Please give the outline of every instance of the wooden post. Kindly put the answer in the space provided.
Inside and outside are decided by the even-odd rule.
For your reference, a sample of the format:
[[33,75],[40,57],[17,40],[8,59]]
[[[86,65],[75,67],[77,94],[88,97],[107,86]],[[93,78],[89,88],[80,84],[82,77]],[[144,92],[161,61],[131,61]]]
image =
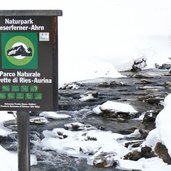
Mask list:
[[17,112],[17,121],[18,137],[18,171],[30,171],[30,133],[29,124],[30,126],[29,119],[29,112],[28,112],[20,111],[22,112]]

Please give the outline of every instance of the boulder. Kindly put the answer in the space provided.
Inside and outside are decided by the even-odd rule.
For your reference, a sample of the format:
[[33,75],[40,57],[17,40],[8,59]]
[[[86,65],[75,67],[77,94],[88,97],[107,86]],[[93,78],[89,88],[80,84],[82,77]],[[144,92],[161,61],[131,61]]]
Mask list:
[[152,152],[152,148],[147,146],[143,147],[141,149],[141,156],[145,158],[150,158],[155,156],[153,150]]
[[125,158],[123,159],[136,161],[139,160],[141,157],[142,159],[141,152],[137,150],[133,150],[135,151],[130,152],[123,157]]
[[159,68],[160,69],[167,69],[167,70],[171,69],[171,64],[169,63],[164,63],[166,64],[162,64]]
[[146,59],[142,57],[143,58],[140,58],[134,61],[134,62],[131,69],[132,72],[136,72],[140,71],[145,67],[147,66]]
[[94,158],[93,165],[99,167],[104,167],[102,168],[110,167],[114,166],[115,168],[118,164],[118,162],[119,161],[115,160],[115,155],[116,154],[112,153],[101,152],[99,155]]
[[157,155],[166,163],[171,164],[171,158],[168,152],[168,150],[166,146],[159,142],[156,144],[156,145],[154,150]]
[[131,152],[130,152],[124,156],[124,159],[136,161],[140,159],[141,158],[148,158],[155,157],[154,153],[150,147],[144,146],[146,147],[142,147],[141,150],[142,151],[135,150]]
[[157,116],[159,112],[159,111],[150,110],[146,112],[145,112],[143,120],[143,123],[149,122],[150,123],[154,123]]

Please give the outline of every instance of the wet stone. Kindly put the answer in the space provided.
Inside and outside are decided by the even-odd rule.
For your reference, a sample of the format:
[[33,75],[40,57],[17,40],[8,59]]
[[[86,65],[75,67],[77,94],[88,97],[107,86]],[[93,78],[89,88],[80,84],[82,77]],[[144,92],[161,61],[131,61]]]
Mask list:
[[143,123],[148,122],[154,123],[157,116],[160,111],[157,111],[151,110],[146,112],[145,112],[143,120]]

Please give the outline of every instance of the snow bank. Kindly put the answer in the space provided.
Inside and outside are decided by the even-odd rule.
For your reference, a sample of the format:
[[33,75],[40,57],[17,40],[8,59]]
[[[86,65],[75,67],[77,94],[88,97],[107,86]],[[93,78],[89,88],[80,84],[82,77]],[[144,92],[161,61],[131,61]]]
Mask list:
[[131,105],[119,102],[109,101],[108,101],[104,103],[103,104],[98,106],[93,109],[93,111],[97,114],[103,113],[101,112],[107,110],[113,112],[114,112],[118,113],[116,112],[121,112],[133,114],[137,113],[137,112]]
[[153,157],[155,158],[151,158],[147,159],[143,158],[137,161],[123,160],[119,160],[119,169],[129,170],[133,170],[133,169],[137,170],[146,171],[170,171],[171,169],[171,165],[168,165],[162,161],[162,159],[157,158],[159,157]]
[[10,120],[16,119],[15,118],[13,114],[8,114],[8,112],[4,111],[0,111],[0,136],[8,136],[12,131],[10,129],[6,128],[3,126],[3,122]]
[[146,140],[146,144],[150,146],[154,147],[157,142],[160,142],[166,146],[168,150],[170,157],[171,155],[171,133],[170,135],[171,125],[171,94],[168,94],[165,99],[163,105],[164,103],[164,108],[158,115],[156,119],[156,129],[152,130],[149,134]]
[[[89,62],[77,61],[76,65],[73,67],[68,66],[68,68],[60,68],[63,69],[63,70],[59,76],[59,84],[60,88],[64,83],[69,83],[71,82],[84,80],[93,79],[97,78],[104,77],[116,78],[123,77],[114,67],[111,63],[102,63],[97,62],[93,63],[92,61]],[[70,67],[69,74],[65,74],[66,72]]]
[[[1,160],[0,170],[5,171],[18,171],[18,166],[17,155],[18,157],[17,153],[11,152],[10,152],[6,150],[1,146],[0,147],[0,162]],[[37,164],[37,160],[35,155],[31,155],[31,165],[35,165]]]

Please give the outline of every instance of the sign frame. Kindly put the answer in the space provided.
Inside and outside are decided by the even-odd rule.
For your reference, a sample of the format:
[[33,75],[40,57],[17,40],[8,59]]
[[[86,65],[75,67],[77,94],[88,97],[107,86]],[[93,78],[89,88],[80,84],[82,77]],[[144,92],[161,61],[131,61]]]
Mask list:
[[[17,111],[56,111],[58,107],[58,16],[62,16],[62,10],[0,10],[0,28],[1,48],[3,53],[1,54],[0,71],[0,85],[7,85],[5,86],[0,86],[0,110]],[[26,61],[26,55],[22,62],[18,63],[19,59],[15,56],[13,56],[17,54],[9,55],[14,52],[18,44],[17,39],[22,36],[22,44],[29,46],[29,40],[33,43],[35,38],[33,34],[36,34],[37,38],[37,47],[34,46],[34,54],[33,58],[30,63],[27,64],[23,63]],[[31,84],[37,88],[37,92],[34,92],[32,89]],[[30,30],[31,26],[36,27],[34,28],[38,30]],[[48,67],[46,72],[41,68]],[[14,29],[26,29],[26,31],[16,30]],[[32,76],[27,76],[28,74],[32,74]],[[35,64],[36,57],[38,58]],[[13,74],[13,77],[8,75]],[[5,79],[10,81],[5,82]],[[30,39],[24,41],[24,39]],[[27,88],[28,92],[25,92]],[[23,21],[27,22],[28,20],[28,24]],[[48,54],[47,51],[51,52]],[[17,66],[23,64],[22,66]],[[10,53],[11,48],[12,52]],[[5,22],[7,23],[5,26]],[[44,27],[42,31],[41,29]],[[48,55],[48,59],[46,59]],[[47,60],[51,60],[50,62]]]

